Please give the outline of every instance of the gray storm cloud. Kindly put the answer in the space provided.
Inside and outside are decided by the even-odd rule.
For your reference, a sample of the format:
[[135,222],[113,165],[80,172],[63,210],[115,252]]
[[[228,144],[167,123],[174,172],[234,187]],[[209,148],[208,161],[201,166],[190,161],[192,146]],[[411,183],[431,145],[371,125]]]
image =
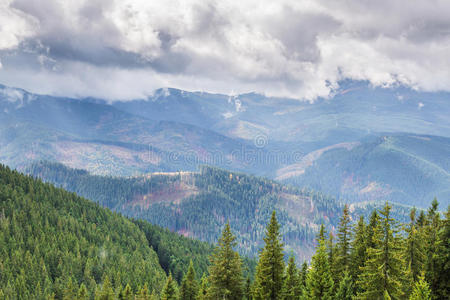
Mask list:
[[345,79],[366,80],[377,86],[400,84],[427,91],[450,90],[450,1],[442,0],[369,1],[365,0],[264,1],[260,0],[238,1],[204,1],[90,0],[86,1],[28,0],[5,0],[0,3],[0,83],[24,88],[35,92],[59,95],[101,97],[111,99],[126,99],[146,97],[156,88],[169,86],[189,90],[200,90],[225,93],[253,91],[270,95],[312,100],[318,97],[326,97],[339,81]]

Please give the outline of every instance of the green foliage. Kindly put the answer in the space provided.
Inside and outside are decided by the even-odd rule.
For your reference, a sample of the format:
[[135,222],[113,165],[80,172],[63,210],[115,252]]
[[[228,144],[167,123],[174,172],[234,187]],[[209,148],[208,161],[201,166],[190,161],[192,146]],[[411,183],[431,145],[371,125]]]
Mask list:
[[[236,249],[243,255],[253,258],[257,257],[259,249],[263,247],[264,228],[273,210],[277,209],[277,216],[281,226],[280,231],[284,233],[286,247],[293,250],[297,257],[306,257],[314,246],[315,226],[323,223],[327,225],[336,226],[341,207],[335,200],[317,192],[285,186],[271,180],[211,167],[202,167],[199,173],[181,173],[169,175],[152,174],[127,178],[91,175],[84,170],[75,170],[56,163],[43,162],[34,164],[26,170],[31,174],[65,188],[113,210],[134,218],[148,221],[153,224],[214,244],[218,239],[225,221],[229,219],[231,228],[236,234]],[[162,245],[165,250],[161,254],[158,244],[154,248],[166,273],[171,272],[180,283],[184,272],[187,268],[191,258],[199,275],[207,270],[207,264],[168,245]],[[171,261],[171,256],[182,260],[178,262]],[[253,277],[251,268],[248,273]],[[158,241],[157,237],[150,242]],[[298,247],[299,243],[305,247]]]
[[[367,251],[366,253],[367,245],[367,241],[366,226],[364,222],[364,218],[362,215],[354,228],[353,239],[351,243],[350,264],[351,265],[350,270],[350,275],[352,279],[352,282],[356,282],[357,278],[359,277],[367,259]],[[361,292],[358,290],[359,286],[357,286],[357,292]]]
[[334,282],[337,283],[341,279],[345,272],[349,270],[350,262],[350,250],[351,252],[350,242],[352,237],[351,234],[351,228],[349,210],[348,205],[345,205],[341,219],[338,228],[338,237],[336,247],[336,260],[335,265],[332,265],[334,271],[337,275],[337,280]]
[[181,284],[180,291],[179,299],[182,300],[196,300],[198,293],[199,288],[198,286],[198,282],[196,281],[196,277],[194,267],[192,261],[190,261],[189,269],[188,270],[183,279]]
[[390,215],[390,211],[391,207],[386,203],[384,209],[380,211],[381,217],[379,223],[373,227],[372,241],[368,241],[373,245],[367,250],[368,258],[362,272],[359,277],[358,282],[363,291],[358,294],[359,297],[366,299],[375,299],[383,297],[386,294],[395,299],[399,299],[403,297],[403,286],[405,278],[405,264],[402,254],[402,241],[397,229],[397,225]]
[[337,289],[336,294],[334,298],[336,300],[352,300],[354,294],[352,278],[351,277],[347,271],[345,271],[339,284],[339,286]]
[[265,245],[260,254],[258,264],[256,268],[256,273],[255,299],[267,299],[276,300],[282,298],[284,267],[285,269],[284,263],[283,244],[281,241],[281,236],[279,231],[280,226],[277,220],[275,211],[273,211],[271,218],[266,230],[266,235],[264,239]]
[[238,253],[233,250],[236,245],[235,238],[231,231],[229,223],[226,223],[217,247],[211,257],[211,265],[209,271],[209,276],[208,280],[209,284],[208,293],[208,297],[212,299],[224,299],[231,300],[242,299],[243,295],[243,286],[242,263]]
[[301,287],[297,268],[295,264],[295,260],[293,256],[290,256],[286,272],[286,274],[284,282],[282,299],[285,300],[295,300],[299,299],[300,296],[302,291]]
[[58,299],[63,299],[65,291],[69,298],[83,283],[88,295],[94,295],[96,291],[101,291],[103,278],[109,277],[112,290],[120,288],[128,283],[135,289],[146,282],[153,288],[160,291],[166,276],[159,264],[157,255],[149,246],[144,233],[131,221],[92,202],[53,186],[10,170],[0,165],[0,246],[0,287],[9,298],[31,299],[46,298],[52,295]]
[[178,289],[176,283],[173,279],[171,274],[169,274],[169,275],[166,282],[162,292],[161,295],[161,300],[177,300],[178,298]]
[[425,280],[423,275],[419,276],[417,281],[414,285],[412,293],[409,299],[412,300],[431,300],[431,291],[428,284]]
[[308,293],[310,298],[314,299],[327,300],[332,298],[333,289],[334,285],[329,264],[329,261],[326,248],[325,233],[324,227],[322,224],[320,231],[318,241],[318,246],[316,249],[316,253],[313,255],[311,263],[311,268],[308,273],[307,284]]

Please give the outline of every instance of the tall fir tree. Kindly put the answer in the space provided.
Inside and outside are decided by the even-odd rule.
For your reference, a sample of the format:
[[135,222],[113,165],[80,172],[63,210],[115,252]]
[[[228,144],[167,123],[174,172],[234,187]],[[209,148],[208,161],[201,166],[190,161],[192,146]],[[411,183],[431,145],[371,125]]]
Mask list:
[[209,276],[208,280],[209,284],[208,295],[211,299],[222,299],[227,300],[242,299],[243,295],[243,286],[242,263],[238,253],[233,250],[236,245],[235,238],[231,231],[229,223],[227,223],[222,233],[222,235],[214,252],[211,257],[211,265],[209,269]]
[[127,284],[121,292],[120,295],[119,299],[122,300],[133,300],[135,298],[134,295],[134,294],[129,284]]
[[302,290],[306,288],[306,282],[308,271],[308,265],[306,261],[305,262],[304,261],[300,270],[299,276],[300,286]]
[[208,298],[208,288],[209,284],[208,283],[208,279],[206,275],[204,273],[200,281],[200,285],[199,290],[197,297],[197,300],[207,300]]
[[401,299],[405,296],[403,292],[405,281],[405,263],[402,254],[402,241],[398,231],[396,221],[391,217],[390,213],[391,207],[386,203],[384,207],[380,212],[380,221],[374,229],[371,242],[373,247],[368,248],[368,259],[359,278],[358,283],[362,288],[362,291],[358,293],[358,298],[363,299],[380,299],[387,296],[393,299]]
[[181,300],[196,300],[198,293],[198,283],[195,278],[195,272],[192,260],[191,259],[188,270],[183,279],[182,282],[180,289],[180,293],[179,298]]
[[89,298],[89,294],[87,289],[83,282],[80,286],[80,287],[77,294],[77,300],[88,300]]
[[103,281],[101,289],[98,292],[95,298],[95,300],[114,300],[115,298],[115,294],[111,283],[108,276],[105,276],[104,280]]
[[270,221],[266,229],[266,235],[264,239],[265,245],[261,252],[260,251],[259,260],[256,268],[255,289],[255,299],[274,300],[282,299],[283,280],[285,264],[284,263],[283,244],[281,240],[281,236],[279,231],[280,227],[277,220],[275,211],[273,211]]
[[345,272],[349,270],[350,264],[350,258],[351,244],[350,246],[351,238],[351,222],[348,205],[345,205],[343,211],[338,228],[337,240],[336,245],[336,260],[335,265],[332,269],[337,275],[337,279],[340,280],[345,273]]
[[326,300],[332,299],[334,284],[331,274],[326,247],[325,232],[324,226],[321,225],[318,241],[318,247],[316,248],[316,252],[312,258],[311,263],[311,267],[308,273],[307,281],[307,285],[308,295],[311,299]]
[[297,268],[295,264],[295,260],[293,255],[291,255],[289,259],[288,265],[287,267],[283,290],[283,295],[282,299],[287,300],[298,300],[301,295],[301,290],[299,277]]
[[430,288],[432,288],[433,295],[435,299],[450,299],[450,205],[445,214],[445,219],[441,223],[440,229],[438,233],[437,253],[434,258],[436,267],[435,271],[438,275],[437,277],[436,275],[434,285]]
[[406,263],[409,269],[410,274],[412,281],[416,282],[423,269],[425,257],[423,242],[423,238],[422,231],[417,230],[416,223],[416,209],[412,208],[410,214],[410,222],[406,230],[407,235],[406,239],[405,252],[405,257]]
[[[355,284],[359,276],[367,258],[366,252],[367,246],[366,226],[364,221],[364,217],[360,216],[359,220],[353,230],[354,231],[353,236],[354,237],[351,243],[350,262],[350,271],[349,273],[352,279],[353,284]],[[358,292],[358,286],[355,286],[355,292]]]
[[439,204],[436,198],[434,198],[429,209],[428,209],[426,217],[426,224],[424,228],[424,231],[426,243],[425,252],[426,256],[425,263],[425,279],[429,284],[432,291],[432,297],[436,299],[438,298],[437,292],[440,279],[438,260],[439,255],[438,251],[439,245],[439,233],[441,226],[440,214],[438,210]]
[[334,235],[330,231],[327,244],[328,260],[330,268],[330,272],[331,272],[334,284],[334,288],[337,287],[336,285],[339,279],[338,273],[337,270],[338,268],[336,262],[337,264],[336,257],[336,246],[334,243]]
[[136,300],[149,300],[150,298],[150,292],[146,283],[144,285],[139,291],[136,295]]
[[178,292],[176,283],[173,279],[172,274],[169,274],[164,287],[161,293],[161,300],[177,300],[178,298]]

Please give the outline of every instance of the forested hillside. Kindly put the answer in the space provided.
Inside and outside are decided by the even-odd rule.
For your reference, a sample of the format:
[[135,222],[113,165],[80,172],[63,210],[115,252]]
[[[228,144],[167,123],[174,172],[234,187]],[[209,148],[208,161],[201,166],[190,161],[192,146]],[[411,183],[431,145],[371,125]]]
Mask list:
[[[316,236],[317,245],[309,266],[307,262],[286,256],[286,247],[283,241],[283,232],[275,212],[269,213],[270,220],[263,230],[263,239],[254,277],[245,274],[247,268],[236,250],[238,234],[226,222],[214,251],[204,244],[181,237],[143,221],[132,221],[64,190],[0,166],[0,299],[79,299],[206,300],[225,299],[254,300],[277,299],[285,300],[302,299],[410,299],[417,300],[446,299],[450,296],[450,209],[443,217],[439,210],[438,203],[435,199],[427,212],[411,209],[409,223],[400,223],[393,217],[391,207],[387,202],[382,209],[374,210],[368,219],[363,217],[353,220],[348,207],[343,207],[343,213],[338,213],[338,224],[334,232],[328,234],[323,224]],[[172,274],[178,270],[184,274],[177,283]],[[162,264],[168,269],[168,277],[163,269]],[[204,261],[209,255],[209,264]]]
[[207,269],[212,248],[209,244],[183,237],[143,221],[133,221],[103,208],[91,201],[81,198],[74,194],[11,170],[0,164],[0,295],[5,295],[9,299],[45,299],[52,294],[59,300],[68,289],[77,289],[82,285],[88,295],[93,295],[102,289],[102,284],[108,279],[113,290],[117,293],[128,284],[135,293],[145,286],[151,291],[158,293],[162,290],[166,275],[172,273],[179,282],[191,259],[200,277]]
[[[41,162],[33,165],[28,169],[29,173],[97,202],[104,206],[136,218],[143,219],[190,237],[193,237],[214,243],[220,235],[220,229],[228,219],[231,229],[237,233],[238,250],[243,254],[255,256],[263,241],[264,228],[273,210],[277,211],[286,246],[286,251],[293,251],[299,259],[310,259],[314,246],[314,237],[321,223],[331,230],[337,226],[337,217],[342,209],[342,205],[320,193],[281,185],[270,180],[208,167],[203,167],[200,173],[190,173],[186,172],[166,174],[151,174],[144,176],[125,178],[94,176],[82,170],[75,170],[56,163]],[[371,210],[379,207],[379,204],[370,204],[352,205],[352,214],[355,218],[359,213],[368,216]],[[395,215],[403,221],[407,217],[409,208],[398,205],[394,207]]]

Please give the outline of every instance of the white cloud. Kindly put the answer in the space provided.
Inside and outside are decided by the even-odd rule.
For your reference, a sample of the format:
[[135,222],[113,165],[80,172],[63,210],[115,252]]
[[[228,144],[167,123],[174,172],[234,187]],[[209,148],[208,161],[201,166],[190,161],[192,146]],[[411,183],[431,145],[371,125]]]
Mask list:
[[143,0],[81,0],[77,1],[47,0],[36,1],[28,0],[7,1],[0,5],[0,58],[4,67],[0,70],[0,82],[38,92],[62,95],[105,97],[111,99],[126,99],[146,96],[156,88],[167,86],[190,90],[201,90],[225,93],[254,91],[276,96],[286,96],[311,100],[319,96],[326,97],[339,81],[346,78],[370,81],[373,85],[384,86],[399,83],[423,90],[450,90],[450,2],[445,0],[364,1],[356,0],[287,0],[273,1],[251,0],[244,1],[184,0],[151,1]]

